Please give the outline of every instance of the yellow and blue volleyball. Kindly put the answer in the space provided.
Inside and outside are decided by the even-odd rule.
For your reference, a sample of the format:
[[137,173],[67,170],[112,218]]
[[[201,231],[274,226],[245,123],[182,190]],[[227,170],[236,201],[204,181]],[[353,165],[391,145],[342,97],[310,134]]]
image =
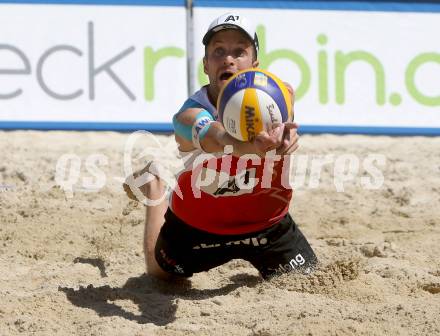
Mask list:
[[270,130],[273,124],[280,123],[293,119],[292,103],[291,96],[286,86],[279,78],[267,71],[256,68],[252,68],[236,73],[226,82],[219,95],[217,102],[217,109],[219,118],[228,133],[235,138],[241,141],[252,141],[258,133],[264,130]]

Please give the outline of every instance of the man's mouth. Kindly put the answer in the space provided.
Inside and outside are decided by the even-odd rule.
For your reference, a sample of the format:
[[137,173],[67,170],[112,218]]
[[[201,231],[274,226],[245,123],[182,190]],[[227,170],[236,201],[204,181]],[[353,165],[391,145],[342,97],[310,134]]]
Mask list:
[[222,73],[219,78],[223,81],[223,80],[227,80],[232,77],[234,73],[231,71],[226,71]]

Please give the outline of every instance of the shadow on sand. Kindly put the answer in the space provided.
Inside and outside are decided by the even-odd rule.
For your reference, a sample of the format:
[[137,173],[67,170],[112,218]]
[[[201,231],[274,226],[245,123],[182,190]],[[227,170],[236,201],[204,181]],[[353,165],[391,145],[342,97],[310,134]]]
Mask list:
[[[101,317],[112,316],[118,316],[142,324],[149,323],[153,323],[158,326],[163,326],[175,320],[175,313],[177,309],[176,299],[189,300],[202,300],[227,294],[239,287],[245,286],[252,287],[261,281],[259,277],[246,274],[235,275],[229,279],[233,282],[220,288],[203,290],[191,288],[191,282],[185,279],[175,283],[161,281],[144,274],[137,277],[129,278],[122,287],[112,287],[108,285],[95,287],[91,284],[86,287],[81,287],[77,289],[65,287],[59,287],[58,290],[65,293],[68,300],[74,305],[78,307],[92,309]],[[136,314],[125,309],[114,302],[117,300],[129,300],[138,306],[140,313]]]

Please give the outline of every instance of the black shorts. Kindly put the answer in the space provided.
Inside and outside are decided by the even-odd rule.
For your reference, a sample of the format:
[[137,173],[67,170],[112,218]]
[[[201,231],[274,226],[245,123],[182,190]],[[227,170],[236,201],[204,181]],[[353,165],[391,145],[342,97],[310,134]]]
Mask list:
[[278,223],[267,229],[257,232],[240,235],[218,235],[199,230],[186,224],[177,217],[168,209],[165,215],[165,223],[160,232],[155,249],[156,260],[163,270],[174,275],[188,277],[195,273],[205,271],[223,264],[233,259],[243,259],[248,261],[259,271],[263,278],[267,279],[273,276],[292,271],[298,271],[309,273],[317,262],[315,254],[304,236],[294,222],[289,213]]

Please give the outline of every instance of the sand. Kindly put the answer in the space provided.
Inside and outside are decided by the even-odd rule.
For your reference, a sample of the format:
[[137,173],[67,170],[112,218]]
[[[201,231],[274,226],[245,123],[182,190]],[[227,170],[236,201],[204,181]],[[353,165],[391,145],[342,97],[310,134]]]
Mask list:
[[[305,181],[301,184],[301,174],[293,171],[297,176],[295,194],[290,211],[320,258],[320,267],[310,277],[298,274],[286,275],[264,282],[250,264],[236,260],[208,272],[195,275],[187,283],[165,284],[145,276],[142,248],[144,207],[125,198],[118,179],[124,176],[123,165],[124,146],[130,134],[107,132],[53,132],[15,131],[0,133],[0,335],[308,335],[440,335],[440,153],[440,138],[367,136],[303,135],[297,157],[306,162]],[[62,176],[69,176],[75,181],[75,175],[64,175],[59,160],[65,154],[70,154],[70,164],[80,164],[79,180],[70,191],[56,186]],[[336,181],[335,163],[350,159],[356,176],[343,183]],[[163,160],[173,165],[173,136],[160,135],[158,139],[162,146]],[[311,164],[326,155],[334,155],[318,177]],[[100,171],[85,167],[87,158],[99,160]],[[374,163],[376,170],[371,170],[366,162],[372,155],[382,158]],[[92,188],[99,171],[106,182]],[[368,178],[378,184],[365,188]]]

